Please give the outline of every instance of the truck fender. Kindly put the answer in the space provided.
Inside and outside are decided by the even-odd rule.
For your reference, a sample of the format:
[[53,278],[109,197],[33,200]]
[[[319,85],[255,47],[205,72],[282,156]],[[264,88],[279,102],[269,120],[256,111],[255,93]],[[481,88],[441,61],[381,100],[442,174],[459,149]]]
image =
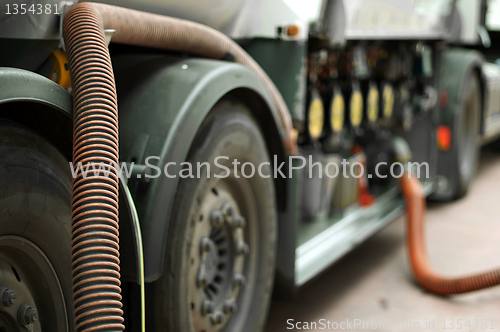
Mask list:
[[[140,178],[129,178],[129,183],[141,224],[144,248],[145,282],[152,282],[162,276],[169,222],[179,181],[180,164],[187,159],[191,145],[201,124],[214,105],[224,96],[231,95],[248,104],[260,125],[271,155],[276,154],[284,160],[284,152],[281,143],[284,134],[278,130],[278,115],[264,86],[255,74],[245,67],[231,62],[203,59],[141,54],[115,56],[112,61],[114,68],[118,96],[120,135],[120,161],[148,166],[152,174],[144,175]],[[286,199],[285,190],[277,186],[278,207],[281,199]],[[176,164],[168,164],[168,173],[171,177],[165,175],[165,166],[167,162]]]
[[72,152],[72,105],[71,96],[69,92],[52,81],[36,73],[21,69],[1,67],[0,70],[0,117],[18,122],[42,135],[60,150],[68,160],[71,160]]
[[[481,67],[484,61],[483,55],[479,51],[457,48],[449,48],[443,50],[441,54],[439,77],[439,89],[445,89],[448,96],[448,102],[446,108],[440,110],[438,124],[452,127],[452,147],[456,139],[456,134],[455,125],[457,117],[462,111],[464,105],[462,100],[465,94],[465,90],[467,86],[466,82],[467,78],[471,76],[474,71],[477,71],[481,87],[481,124],[480,133],[483,133],[484,119],[485,83],[485,79],[482,73]],[[437,175],[447,178],[448,185],[442,187],[438,182],[437,190],[431,195],[431,199],[442,200],[446,200],[451,199],[457,185],[453,180],[456,176],[455,172],[457,171],[454,166],[456,155],[452,149],[447,151],[438,151]]]

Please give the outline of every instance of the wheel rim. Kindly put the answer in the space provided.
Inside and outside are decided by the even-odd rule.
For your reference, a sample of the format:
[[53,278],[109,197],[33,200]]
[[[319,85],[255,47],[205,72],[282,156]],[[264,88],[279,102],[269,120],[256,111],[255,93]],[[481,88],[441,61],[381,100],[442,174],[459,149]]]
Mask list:
[[249,180],[244,178],[236,178],[232,175],[226,178],[212,180],[200,203],[200,209],[195,221],[196,225],[191,245],[189,283],[188,288],[189,308],[193,325],[195,331],[211,332],[225,330],[229,331],[238,330],[237,326],[242,326],[245,314],[249,310],[257,271],[255,251],[258,247],[258,224],[256,200]]
[[467,180],[472,175],[475,161],[476,145],[476,139],[478,132],[477,114],[479,110],[475,98],[475,89],[470,89],[467,94],[464,105],[464,112],[461,123],[460,130],[458,137],[458,144],[459,164],[461,175],[462,173]]
[[0,331],[4,332],[19,331],[68,331],[67,314],[63,294],[59,281],[51,263],[41,250],[33,242],[18,236],[0,236]]

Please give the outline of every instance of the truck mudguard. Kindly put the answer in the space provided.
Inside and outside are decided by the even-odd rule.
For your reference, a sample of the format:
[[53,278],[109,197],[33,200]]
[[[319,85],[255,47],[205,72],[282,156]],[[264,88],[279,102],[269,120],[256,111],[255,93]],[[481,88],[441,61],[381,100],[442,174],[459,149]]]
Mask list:
[[[71,96],[69,92],[52,81],[42,76],[32,72],[20,69],[4,67],[0,69],[0,117],[21,123],[27,127],[37,132],[45,137],[61,151],[68,160],[71,160],[72,140],[72,105]],[[25,107],[14,106],[15,102],[18,106],[21,102]],[[57,131],[52,126],[57,123]],[[15,111],[11,107],[16,107]]]
[[[284,135],[278,129],[278,115],[264,86],[257,76],[244,66],[227,61],[221,61],[193,58],[170,57],[165,55],[134,54],[117,56],[112,59],[117,87],[120,131],[120,161],[146,166],[151,174],[141,174],[141,178],[133,177],[128,180],[138,213],[142,232],[144,249],[145,281],[150,282],[159,278],[163,271],[167,235],[171,213],[179,180],[180,163],[186,161],[193,140],[203,121],[214,105],[224,96],[231,95],[249,106],[261,127],[271,155],[278,154],[280,159],[285,157],[281,142]],[[279,204],[286,196],[282,186],[277,185],[278,206],[283,207],[286,203]],[[176,164],[169,164],[168,168],[169,178],[165,173],[165,166],[167,162]]]
[[[467,87],[467,81],[474,71],[477,71],[481,85],[482,95],[482,108],[481,112],[484,112],[485,82],[481,70],[481,66],[484,60],[482,54],[478,51],[459,48],[448,48],[441,52],[439,79],[439,89],[445,89],[448,96],[448,102],[446,108],[440,112],[439,124],[449,126],[452,130],[453,135],[452,140],[452,146],[457,143],[456,136],[458,132],[456,126],[457,118],[464,106],[462,100],[465,95],[465,90]],[[434,199],[449,199],[454,192],[457,184],[452,181],[455,177],[456,170],[453,166],[455,163],[456,154],[453,149],[446,151],[438,151],[438,169],[437,174],[446,178],[448,185],[444,186],[439,185],[435,193],[431,197]],[[483,116],[481,116],[481,134],[483,131]]]

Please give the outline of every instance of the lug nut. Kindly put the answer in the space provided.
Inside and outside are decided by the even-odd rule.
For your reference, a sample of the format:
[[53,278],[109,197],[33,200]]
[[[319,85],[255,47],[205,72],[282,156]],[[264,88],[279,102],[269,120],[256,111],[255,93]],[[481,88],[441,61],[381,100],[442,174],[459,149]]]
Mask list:
[[231,219],[231,225],[236,228],[244,228],[246,225],[246,221],[244,217],[239,215],[237,216],[233,216]]
[[29,325],[35,323],[38,319],[38,314],[37,310],[26,304],[23,304],[20,308],[18,314],[18,318],[20,323],[24,325]]
[[246,278],[241,274],[238,273],[234,275],[234,286],[238,288],[240,288],[244,286],[246,282]]
[[224,318],[224,317],[223,313],[218,310],[211,314],[210,318],[213,325],[217,325],[222,323]]
[[223,225],[224,219],[223,213],[219,210],[212,210],[210,213],[209,219],[212,226],[215,227],[220,227]]
[[221,209],[222,212],[226,221],[229,221],[230,219],[234,214],[234,208],[231,203],[224,203]]
[[201,287],[205,287],[207,286],[209,281],[208,278],[207,274],[205,273],[200,277],[198,279],[198,286]]
[[236,312],[237,310],[237,305],[235,301],[231,300],[227,300],[224,305],[224,310],[226,314],[231,314]]
[[208,252],[210,251],[212,247],[211,246],[211,240],[207,237],[202,237],[200,241],[200,245],[202,253],[203,252]]
[[213,303],[207,300],[204,300],[201,307],[202,315],[204,316],[208,314],[212,314],[214,310],[214,306]]
[[9,307],[16,302],[16,296],[14,292],[14,291],[4,286],[3,286],[1,287],[0,288],[0,306],[4,308]]
[[243,241],[238,241],[236,245],[237,254],[240,255],[247,255],[249,252],[249,246]]

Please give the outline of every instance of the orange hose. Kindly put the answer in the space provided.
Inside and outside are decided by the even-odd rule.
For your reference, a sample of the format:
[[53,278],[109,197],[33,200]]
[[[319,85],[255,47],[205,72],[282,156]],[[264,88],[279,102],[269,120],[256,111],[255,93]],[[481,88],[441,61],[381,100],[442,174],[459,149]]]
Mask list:
[[437,275],[433,270],[429,264],[426,253],[424,239],[424,215],[426,207],[425,200],[421,184],[418,178],[414,174],[411,178],[406,172],[399,180],[406,203],[407,227],[407,248],[409,255],[411,267],[416,281],[425,289],[431,292],[442,295],[460,294],[478,290],[494,286],[500,284],[500,269],[468,276],[452,278],[447,278]]

